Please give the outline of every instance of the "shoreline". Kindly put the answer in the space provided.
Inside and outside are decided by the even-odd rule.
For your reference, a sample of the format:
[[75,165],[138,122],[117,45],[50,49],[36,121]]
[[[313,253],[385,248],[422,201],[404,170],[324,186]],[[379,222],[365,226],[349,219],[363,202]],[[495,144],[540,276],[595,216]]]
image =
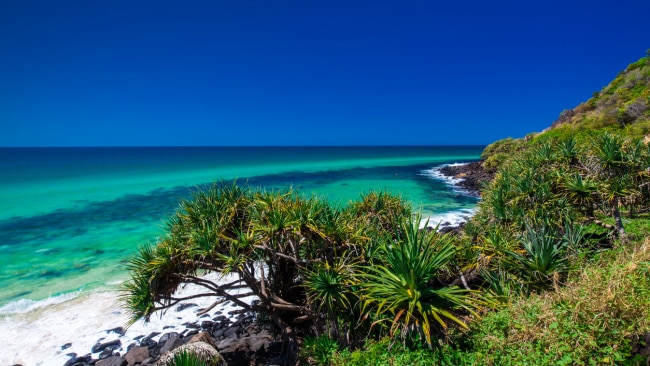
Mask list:
[[[486,171],[483,167],[482,161],[475,161],[477,162],[444,164],[429,170],[426,172],[433,177],[445,181],[457,194],[470,196],[480,199],[482,187],[493,179],[494,174]],[[476,212],[477,208],[470,209],[462,209],[442,214],[430,216],[421,224],[421,228],[426,227],[433,229],[437,228],[441,233],[458,232],[464,225]]]
[[438,172],[443,175],[454,180],[454,184],[464,189],[472,195],[476,197],[480,197],[480,193],[484,185],[489,182],[494,178],[494,173],[487,171],[483,168],[482,161],[479,161],[462,164],[451,164],[443,165]]
[[[33,311],[15,314],[0,320],[0,343],[5,351],[0,356],[0,365],[21,365],[54,366],[84,364],[118,355],[122,357],[131,349],[140,345],[144,342],[151,345],[160,343],[160,349],[168,338],[188,339],[200,332],[239,323],[248,316],[239,313],[238,308],[227,302],[219,305],[200,317],[196,313],[210,305],[215,299],[200,298],[182,302],[172,308],[154,313],[147,324],[141,319],[128,328],[123,329],[129,317],[119,300],[119,292],[114,290],[85,293],[48,306],[44,306]],[[195,286],[189,285],[176,291],[179,296],[187,296],[197,292]],[[228,276],[221,278],[217,273],[205,275],[209,279],[225,283],[234,279]],[[252,297],[246,301],[254,301]]]
[[[117,359],[126,355],[129,350],[142,345],[143,340],[146,344],[154,345],[151,349],[160,349],[169,338],[177,338],[176,342],[188,341],[191,336],[203,331],[213,334],[226,333],[232,328],[242,328],[242,322],[252,320],[253,314],[243,315],[226,303],[197,318],[196,312],[208,305],[196,301],[178,311],[178,305],[167,311],[164,317],[153,315],[149,323],[139,321],[125,331],[121,330],[127,318],[117,298],[120,292],[99,290],[87,293],[65,294],[69,298],[47,299],[50,303],[28,311],[14,313],[0,319],[1,336],[0,343],[12,353],[0,357],[0,364],[13,365],[73,365],[77,360],[80,364],[92,364],[100,358],[113,357]],[[463,183],[468,170],[467,166],[475,167],[477,163],[440,165],[425,173],[444,182],[460,195],[479,196],[476,192]],[[444,232],[455,231],[474,214],[475,209],[462,209],[428,217],[430,227],[438,225],[439,230]],[[277,341],[267,337],[268,341],[262,351],[269,351],[267,345]],[[40,336],[34,337],[34,332],[38,332]],[[245,337],[252,337],[249,331]],[[216,337],[217,342],[225,341]],[[247,343],[248,350],[253,345]],[[239,332],[237,339],[243,334]]]

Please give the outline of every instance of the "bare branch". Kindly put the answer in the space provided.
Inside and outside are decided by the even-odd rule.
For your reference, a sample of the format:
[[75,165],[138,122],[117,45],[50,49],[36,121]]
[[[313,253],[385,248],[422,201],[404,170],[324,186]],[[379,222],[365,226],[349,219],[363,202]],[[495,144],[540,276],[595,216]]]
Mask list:
[[293,262],[297,264],[307,264],[311,262],[308,260],[299,260],[295,258],[285,254],[276,251],[266,246],[260,245],[254,245],[253,247],[267,252],[274,256],[281,258],[286,259]]

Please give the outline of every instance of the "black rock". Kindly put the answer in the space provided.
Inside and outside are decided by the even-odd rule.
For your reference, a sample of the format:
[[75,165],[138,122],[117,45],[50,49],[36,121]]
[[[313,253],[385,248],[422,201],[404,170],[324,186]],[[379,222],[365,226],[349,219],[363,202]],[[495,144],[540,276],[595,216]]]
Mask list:
[[212,334],[214,338],[218,338],[223,336],[225,331],[224,329],[218,329]]
[[126,360],[123,357],[119,356],[113,356],[102,360],[100,360],[95,364],[98,366],[122,366],[127,364]]
[[160,354],[163,354],[172,350],[184,344],[183,340],[177,336],[173,336],[166,340],[164,344],[160,349]]
[[157,336],[161,334],[160,332],[154,332],[150,333],[147,337],[148,338],[152,338]]
[[179,337],[179,333],[175,332],[171,332],[163,334],[161,337],[160,337],[158,342],[158,346],[161,347],[171,338],[177,338]]
[[76,357],[76,356],[71,358],[63,365],[66,366],[72,366],[80,362],[85,362],[85,358],[83,357]]
[[201,329],[208,329],[212,327],[214,323],[215,322],[209,321],[203,321],[201,324]]
[[92,360],[91,354],[87,354],[87,355],[79,357],[75,356],[71,357],[64,365],[65,366],[84,365]]
[[170,329],[174,328],[174,326],[165,326],[164,325],[163,330]]
[[176,309],[177,312],[179,312],[191,307],[198,307],[198,304],[193,303],[189,303],[187,304],[183,304],[179,305]]
[[187,323],[183,323],[182,325],[189,329],[198,329],[202,328],[196,323],[193,323],[185,322]]
[[105,349],[98,355],[98,359],[104,359],[113,356],[113,351],[109,349]]
[[482,162],[474,162],[465,164],[449,166],[445,166],[440,169],[440,173],[446,176],[460,178],[461,180],[457,185],[468,191],[468,193],[474,196],[479,196],[481,190],[486,182],[488,182],[492,180],[494,176],[494,172],[488,172],[483,167]]
[[215,317],[214,316],[213,321],[218,322],[224,321],[228,320],[228,317],[224,315],[220,315]]
[[125,333],[125,329],[122,327],[115,327],[117,328],[113,328],[105,331],[107,332],[105,333],[115,333],[120,335],[124,335]]
[[120,348],[121,344],[121,340],[117,339],[112,341],[102,343],[98,343],[93,346],[91,350],[92,353],[95,353],[103,351],[105,349],[115,350]]
[[242,328],[238,326],[233,326],[225,331],[224,334],[225,337],[231,337],[239,335],[241,332]]
[[458,227],[452,226],[445,226],[439,229],[439,233],[444,234],[452,233],[457,234],[458,234]]
[[140,346],[145,346],[150,348],[155,347],[156,347],[158,343],[150,338],[151,337],[144,337],[140,342]]
[[64,350],[69,348],[73,345],[71,343],[67,343],[61,346],[61,350]]
[[138,340],[144,337],[144,335],[140,335],[134,338],[132,339],[134,340]]
[[199,333],[199,330],[193,329],[195,330],[187,331],[187,330],[182,333],[182,337],[184,338],[188,338],[193,336],[194,335]]

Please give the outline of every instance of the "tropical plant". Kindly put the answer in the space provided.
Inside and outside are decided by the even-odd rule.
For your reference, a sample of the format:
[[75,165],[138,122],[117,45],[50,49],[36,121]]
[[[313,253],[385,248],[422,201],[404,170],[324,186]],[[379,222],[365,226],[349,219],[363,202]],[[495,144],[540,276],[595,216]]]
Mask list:
[[[214,298],[214,303],[202,313],[227,300],[246,310],[258,312],[272,320],[289,342],[288,355],[293,355],[297,345],[295,329],[326,329],[336,337],[356,342],[351,326],[338,327],[341,318],[351,325],[359,320],[349,321],[356,314],[352,309],[358,302],[350,287],[353,263],[368,263],[377,249],[371,238],[397,236],[393,224],[410,218],[410,208],[398,197],[385,193],[371,193],[340,211],[325,201],[314,197],[307,198],[292,191],[274,192],[256,191],[233,184],[221,183],[196,193],[193,199],[182,202],[178,211],[168,222],[166,235],[155,245],[145,244],[128,264],[132,279],[124,285],[124,303],[131,312],[133,321],[142,317],[146,319],[155,311],[166,309],[182,301],[200,297]],[[204,291],[184,298],[174,294],[180,285],[189,283],[199,286]],[[235,276],[229,281],[212,281],[201,275],[209,272]],[[250,303],[241,299],[255,295],[260,300]]]
[[389,323],[390,335],[398,334],[405,338],[414,335],[421,336],[430,347],[432,343],[432,335],[447,328],[450,322],[466,327],[465,322],[461,318],[462,313],[477,315],[475,311],[482,303],[479,299],[472,297],[473,292],[466,289],[436,285],[437,278],[452,259],[455,249],[448,237],[424,230],[419,230],[419,220],[403,223],[400,237],[394,242],[383,242],[385,264],[365,266],[365,272],[359,275],[364,314],[372,318],[375,324]]
[[311,364],[322,365],[330,365],[333,357],[340,347],[337,341],[327,336],[319,336],[317,337],[309,337],[305,338],[301,352],[301,357]]
[[560,279],[560,276],[567,272],[569,268],[568,261],[566,257],[566,243],[558,238],[556,233],[550,229],[543,223],[540,227],[535,227],[528,225],[525,232],[521,237],[521,244],[524,251],[523,253],[511,251],[509,254],[517,263],[520,277],[530,286],[537,289],[545,287],[550,284],[557,285]]
[[595,183],[588,178],[584,178],[577,172],[572,174],[565,172],[563,173],[557,172],[562,192],[570,201],[587,215],[593,218],[594,214],[594,205],[599,186]]

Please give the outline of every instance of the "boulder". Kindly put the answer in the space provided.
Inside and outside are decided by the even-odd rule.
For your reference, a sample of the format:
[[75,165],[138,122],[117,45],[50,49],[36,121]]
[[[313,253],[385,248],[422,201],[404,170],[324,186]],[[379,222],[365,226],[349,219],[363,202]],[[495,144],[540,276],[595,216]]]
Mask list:
[[175,332],[168,332],[170,333],[166,333],[161,336],[158,341],[158,346],[161,347],[170,339],[173,338],[178,338],[180,337],[179,333]]
[[148,337],[144,337],[146,338],[142,338],[140,342],[140,346],[153,347],[157,346],[158,343],[150,338]]
[[160,354],[162,355],[184,344],[183,340],[178,337],[173,337],[168,339],[160,349]]
[[226,338],[220,341],[217,345],[216,349],[221,350],[226,349],[230,347],[232,343],[236,341],[236,338],[234,337],[230,337],[232,338]]
[[217,346],[215,342],[210,335],[206,332],[202,332],[195,335],[187,341],[187,344],[199,342],[207,343],[208,344],[215,348]]
[[271,340],[264,338],[260,339],[256,339],[258,340],[250,346],[250,351],[256,353],[263,351],[264,351],[268,348],[271,343]]
[[127,352],[125,356],[126,361],[129,366],[132,366],[138,363],[142,363],[146,359],[150,357],[150,352],[148,346],[142,346],[140,347],[136,347]]
[[224,334],[225,330],[223,329],[219,329],[217,330],[213,333],[213,337],[216,338],[222,337]]
[[200,325],[196,323],[192,323],[186,322],[187,323],[183,323],[182,325],[189,329],[200,329],[201,327]]
[[76,357],[76,355],[72,357],[63,365],[66,366],[71,366],[81,362],[82,363],[87,361],[86,357]]
[[203,360],[211,362],[210,365],[226,365],[223,360],[223,359],[217,350],[209,344],[204,342],[193,342],[179,347],[161,357],[159,361],[154,365],[159,366],[168,366],[176,355],[184,351],[193,353]]
[[127,364],[127,362],[123,357],[117,356],[113,356],[111,357],[97,361],[94,366],[123,366]]
[[230,337],[237,336],[241,333],[242,329],[242,328],[238,326],[234,326],[228,329],[224,332],[224,336],[228,338]]
[[100,352],[106,349],[113,350],[119,349],[121,345],[121,341],[118,339],[115,340],[96,344],[92,347],[91,352],[94,353]]
[[234,339],[232,343],[228,347],[224,349],[219,351],[224,360],[230,365],[248,365],[250,360],[249,354],[250,348],[248,343],[249,339],[247,338],[241,338],[239,339]]
[[197,329],[189,331],[187,330],[185,330],[182,334],[183,338],[190,338],[199,333],[199,330],[195,330]]
[[98,356],[98,359],[104,359],[113,356],[113,350],[106,348],[108,349],[104,349]]
[[115,333],[121,336],[125,334],[125,329],[122,327],[118,327],[114,328],[111,329],[107,330],[106,329],[106,333],[110,334],[111,333]]

